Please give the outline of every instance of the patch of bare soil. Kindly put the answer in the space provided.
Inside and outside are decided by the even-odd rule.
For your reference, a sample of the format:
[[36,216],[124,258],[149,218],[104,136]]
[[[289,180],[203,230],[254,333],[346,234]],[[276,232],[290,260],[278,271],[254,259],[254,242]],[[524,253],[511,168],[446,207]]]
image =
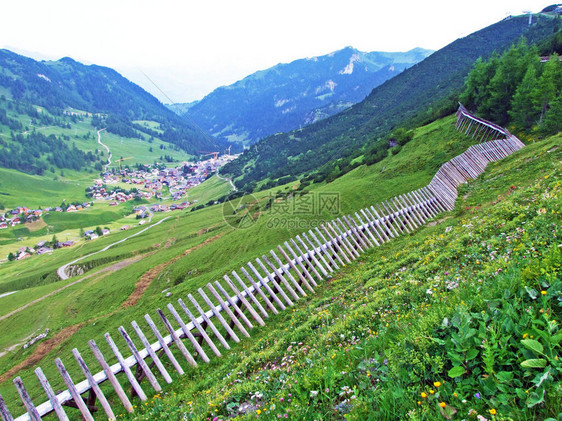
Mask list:
[[2,383],[9,379],[20,371],[35,365],[54,349],[68,339],[83,327],[85,323],[80,323],[78,324],[69,326],[60,331],[53,337],[38,344],[31,355],[21,362],[0,376],[0,383]]
[[[154,279],[167,267],[174,263],[181,258],[219,239],[225,233],[223,232],[207,239],[201,243],[184,251],[183,253],[166,262],[160,264],[150,269],[141,276],[135,285],[135,289],[131,295],[121,304],[120,309],[132,307],[138,303]],[[200,235],[206,231],[202,230]],[[168,243],[170,243],[169,239]]]

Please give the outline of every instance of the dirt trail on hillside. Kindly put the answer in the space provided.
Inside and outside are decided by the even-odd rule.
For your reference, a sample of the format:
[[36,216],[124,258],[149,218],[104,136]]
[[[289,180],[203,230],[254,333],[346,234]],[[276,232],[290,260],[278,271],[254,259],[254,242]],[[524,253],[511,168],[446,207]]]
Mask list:
[[[223,236],[226,232],[223,232],[207,239],[201,243],[184,251],[183,253],[166,262],[160,264],[150,269],[141,276],[135,285],[135,289],[128,299],[121,304],[120,309],[131,307],[138,303],[154,279],[167,267],[174,263],[181,258],[186,256],[195,251],[217,240]],[[166,245],[168,246],[169,241]]]

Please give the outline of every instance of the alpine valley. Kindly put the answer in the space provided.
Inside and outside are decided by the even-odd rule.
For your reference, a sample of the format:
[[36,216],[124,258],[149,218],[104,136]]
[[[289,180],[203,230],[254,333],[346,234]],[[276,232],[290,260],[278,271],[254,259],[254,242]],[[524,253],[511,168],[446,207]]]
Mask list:
[[[361,52],[349,47],[329,54],[275,66],[218,89],[196,103],[165,105],[110,68],[80,63],[68,57],[55,61],[39,61],[0,49],[0,418],[5,421],[64,419],[174,420],[433,421],[562,420],[562,260],[560,206],[562,194],[562,5],[553,4],[536,13],[510,16],[434,51],[417,48],[404,53]],[[396,3],[397,26],[406,8]]]

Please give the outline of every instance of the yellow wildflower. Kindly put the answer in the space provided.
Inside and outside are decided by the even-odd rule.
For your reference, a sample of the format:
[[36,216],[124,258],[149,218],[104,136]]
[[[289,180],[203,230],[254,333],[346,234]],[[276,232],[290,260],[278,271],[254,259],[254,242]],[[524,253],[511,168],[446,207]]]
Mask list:
[[441,386],[441,382],[437,381],[433,383],[436,388],[439,388]]
[[489,410],[490,414],[492,415],[496,415],[497,412],[495,408],[493,408]]
[[446,403],[444,402],[442,402],[438,405],[442,408],[445,408],[446,407]]

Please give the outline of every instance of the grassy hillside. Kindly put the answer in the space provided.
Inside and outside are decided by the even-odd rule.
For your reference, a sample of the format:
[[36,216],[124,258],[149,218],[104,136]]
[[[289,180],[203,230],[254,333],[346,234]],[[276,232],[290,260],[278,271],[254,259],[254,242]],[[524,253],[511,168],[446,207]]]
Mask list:
[[361,420],[400,419],[423,420],[476,418],[477,414],[488,419],[558,419],[562,411],[560,382],[560,321],[562,292],[559,212],[561,135],[530,146],[499,163],[495,163],[480,178],[464,188],[455,211],[411,235],[377,248],[324,284],[315,296],[299,301],[293,309],[269,320],[267,327],[253,333],[253,339],[243,341],[224,356],[188,373],[125,419],[271,419],[284,418],[304,420],[333,419]]
[[[18,366],[20,375],[29,383],[33,396],[41,394],[32,379],[32,366],[40,364],[48,374],[55,370],[52,361],[56,355],[67,359],[71,349],[76,346],[83,350],[88,339],[95,338],[99,344],[104,332],[114,332],[119,325],[127,325],[133,318],[138,320],[147,312],[153,314],[155,308],[162,307],[172,299],[181,297],[212,280],[220,279],[224,273],[236,269],[302,230],[291,225],[291,221],[303,221],[307,223],[334,218],[329,212],[304,215],[284,214],[285,225],[275,223],[280,215],[268,210],[268,204],[277,191],[271,190],[258,193],[255,210],[262,213],[256,224],[247,230],[234,230],[224,222],[222,206],[212,206],[195,212],[175,213],[160,225],[101,254],[93,256],[81,262],[91,269],[82,282],[55,294],[7,319],[0,321],[0,330],[4,333],[0,341],[0,349],[5,349],[47,326],[51,331],[49,343],[10,353],[0,358],[0,371],[9,373],[0,379],[0,392],[8,400],[15,392],[9,381],[12,367]],[[358,168],[330,184],[318,186],[312,193],[330,192],[339,194],[340,213],[345,213],[426,184],[433,174],[431,167],[435,167],[466,149],[471,141],[454,131],[454,119],[450,117],[417,130],[416,135],[400,152],[373,166]],[[117,232],[114,236],[89,242],[78,248],[65,249],[50,256],[40,256],[41,261],[29,259],[0,266],[0,278],[10,282],[3,291],[23,290],[8,297],[0,298],[1,314],[5,314],[30,299],[39,297],[65,283],[53,282],[55,269],[62,264],[101,248],[134,232]],[[289,185],[279,189],[279,193],[291,191],[293,187]],[[278,335],[288,326],[279,325]],[[166,299],[164,291],[173,295]],[[220,360],[211,364],[223,364]]]

